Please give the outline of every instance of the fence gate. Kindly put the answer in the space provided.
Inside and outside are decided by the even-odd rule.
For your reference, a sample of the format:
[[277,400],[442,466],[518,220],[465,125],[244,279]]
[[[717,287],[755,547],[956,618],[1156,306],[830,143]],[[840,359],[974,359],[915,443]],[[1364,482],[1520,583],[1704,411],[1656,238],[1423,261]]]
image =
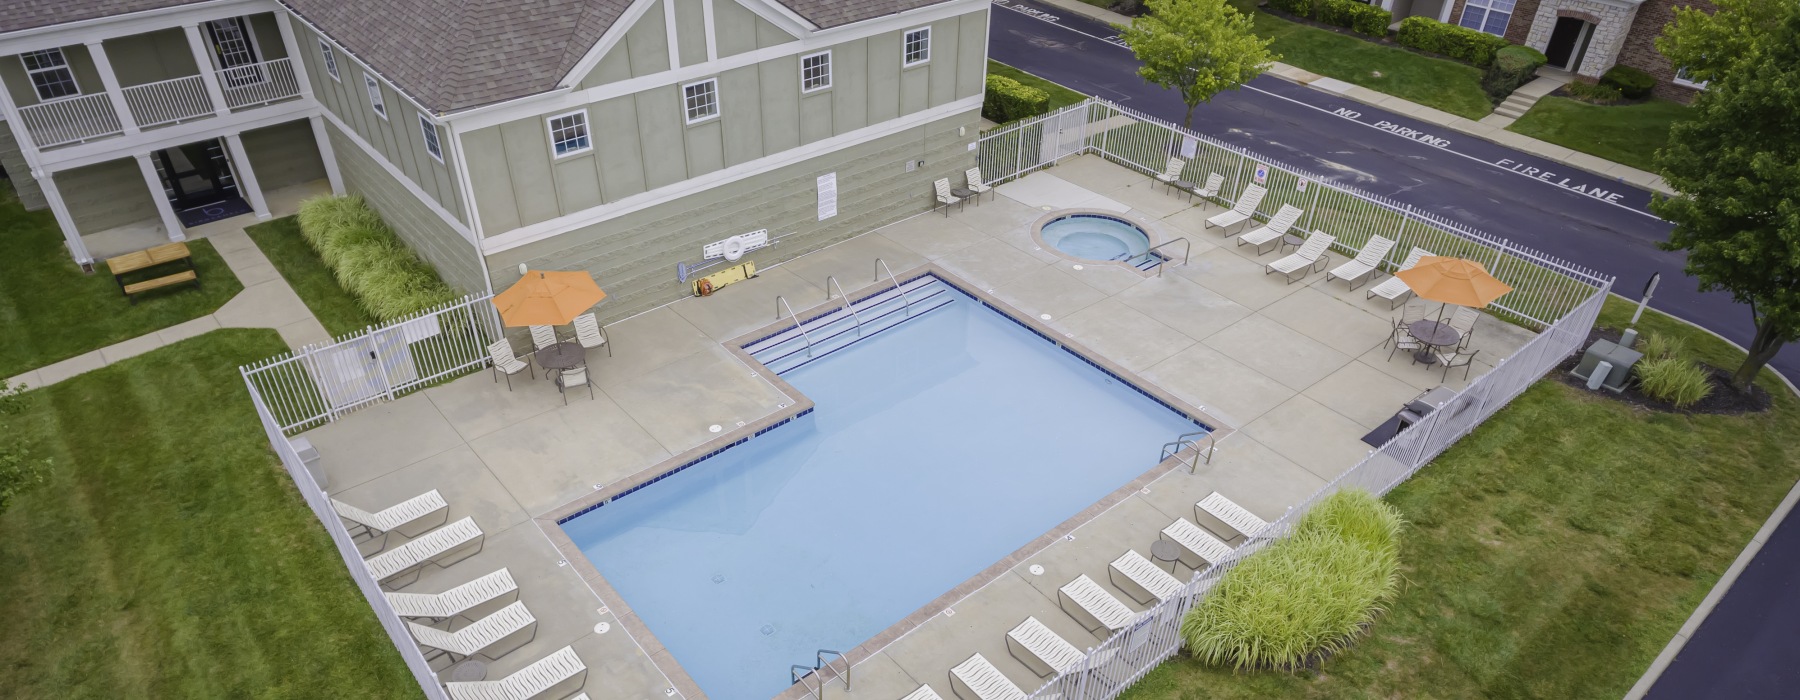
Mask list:
[[354,338],[322,350],[309,358],[310,373],[332,409],[348,409],[377,398],[387,397],[395,387],[405,385],[418,379],[418,372],[401,326],[394,326]]
[[1088,123],[1087,109],[1083,106],[1079,105],[1059,111],[1043,123],[1043,144],[1040,152],[1043,163],[1052,163],[1086,150],[1086,131]]

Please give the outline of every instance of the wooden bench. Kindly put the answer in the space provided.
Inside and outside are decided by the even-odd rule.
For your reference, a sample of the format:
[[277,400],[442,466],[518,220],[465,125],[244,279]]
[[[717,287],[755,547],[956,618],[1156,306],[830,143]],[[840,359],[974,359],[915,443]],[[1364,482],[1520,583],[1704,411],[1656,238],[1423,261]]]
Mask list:
[[[134,294],[183,283],[192,283],[196,288],[200,288],[200,282],[187,245],[182,242],[175,242],[107,259],[106,264],[128,301],[135,303]],[[185,263],[187,269],[172,274],[128,284],[124,280],[125,274],[157,266],[176,262]]]

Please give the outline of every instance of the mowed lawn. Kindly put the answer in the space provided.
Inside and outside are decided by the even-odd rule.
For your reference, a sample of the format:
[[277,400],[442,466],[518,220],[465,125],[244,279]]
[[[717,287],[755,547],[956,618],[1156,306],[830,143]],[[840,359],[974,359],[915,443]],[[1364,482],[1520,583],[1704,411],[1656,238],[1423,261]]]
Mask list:
[[331,335],[336,336],[362,330],[378,323],[363,310],[354,296],[340,286],[330,269],[301,235],[297,217],[289,216],[247,227],[245,231]]
[[1638,104],[1605,106],[1590,104],[1563,97],[1546,97],[1508,128],[1512,131],[1643,170],[1654,170],[1654,153],[1667,144],[1673,123],[1689,117],[1691,107],[1666,100],[1652,100]]
[[[1412,523],[1403,538],[1403,590],[1391,609],[1353,649],[1309,671],[1240,673],[1206,667],[1184,656],[1163,665],[1125,695],[1131,700],[1222,698],[1620,698],[1633,685],[1800,476],[1800,404],[1768,373],[1761,384],[1779,395],[1769,413],[1740,416],[1669,415],[1637,409],[1554,382],[1542,381],[1387,497]],[[1713,337],[1651,312],[1639,328],[1680,333],[1700,360],[1730,368],[1742,355]],[[1612,299],[1601,324],[1621,328],[1629,318],[1630,305]]]
[[0,433],[22,432],[35,450],[56,463],[48,483],[20,497],[0,521],[0,695],[10,699],[119,698],[411,698],[423,695],[354,584],[330,540],[269,448],[236,367],[288,349],[273,330],[220,330],[28,393],[27,410],[16,416],[0,416]]

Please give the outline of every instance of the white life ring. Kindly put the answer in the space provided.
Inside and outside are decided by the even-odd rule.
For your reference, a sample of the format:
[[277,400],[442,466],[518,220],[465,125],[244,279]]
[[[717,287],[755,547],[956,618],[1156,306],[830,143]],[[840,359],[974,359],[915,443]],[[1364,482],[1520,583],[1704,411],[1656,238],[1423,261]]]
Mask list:
[[735,262],[741,258],[745,251],[745,245],[743,240],[738,236],[733,236],[726,239],[722,242],[722,251],[723,255],[726,260]]

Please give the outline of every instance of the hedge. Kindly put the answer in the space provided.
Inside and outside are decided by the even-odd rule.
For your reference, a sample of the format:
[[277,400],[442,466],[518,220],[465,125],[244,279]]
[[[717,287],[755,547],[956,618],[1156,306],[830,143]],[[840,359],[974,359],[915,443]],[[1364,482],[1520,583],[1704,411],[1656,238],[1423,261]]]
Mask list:
[[433,267],[416,256],[359,196],[325,196],[302,202],[298,216],[302,237],[318,254],[337,280],[374,319],[386,322],[456,299],[459,295],[440,279]]
[[982,113],[984,118],[997,123],[1004,123],[1044,114],[1049,111],[1049,94],[1043,90],[1025,85],[1013,79],[997,75],[988,75]]
[[1599,84],[1617,89],[1627,99],[1642,99],[1649,96],[1656,83],[1655,77],[1642,70],[1622,65],[1615,65],[1600,77]]
[[1511,44],[1503,38],[1460,26],[1443,23],[1420,16],[1403,19],[1398,30],[1397,40],[1401,45],[1420,50],[1439,54],[1485,68],[1493,63],[1498,52]]
[[1376,6],[1350,0],[1270,0],[1270,5],[1287,13],[1331,25],[1348,28],[1359,33],[1375,37],[1385,37],[1392,22],[1391,13]]
[[1513,92],[1534,79],[1536,70],[1547,63],[1547,59],[1541,52],[1526,46],[1517,45],[1506,47],[1497,52],[1494,62],[1487,68],[1482,80],[1483,89],[1492,101],[1498,102],[1504,100]]

